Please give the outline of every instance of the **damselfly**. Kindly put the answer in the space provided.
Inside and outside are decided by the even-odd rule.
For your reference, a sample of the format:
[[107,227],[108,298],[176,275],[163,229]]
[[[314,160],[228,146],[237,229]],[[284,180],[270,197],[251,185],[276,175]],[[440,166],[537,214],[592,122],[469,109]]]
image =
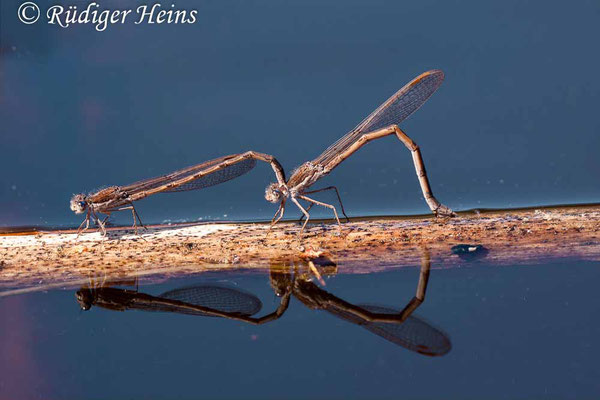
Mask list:
[[419,147],[396,125],[404,120],[420,107],[440,86],[444,78],[443,72],[439,70],[431,70],[418,76],[398,91],[374,111],[353,129],[328,148],[317,158],[298,167],[287,181],[281,179],[284,175],[282,170],[277,175],[277,182],[269,185],[266,190],[265,197],[268,201],[275,203],[279,202],[279,207],[272,221],[273,225],[284,216],[286,199],[290,198],[301,211],[306,218],[302,231],[310,217],[308,210],[301,205],[299,200],[303,200],[309,203],[309,209],[314,204],[323,206],[331,209],[339,226],[340,222],[336,209],[333,205],[321,202],[313,199],[306,195],[327,190],[335,190],[343,213],[347,219],[337,188],[333,186],[311,191],[306,191],[314,183],[329,173],[343,161],[368,142],[389,135],[394,135],[410,150],[423,195],[432,212],[439,216],[450,216],[454,215],[451,209],[440,203],[433,195],[427,176]]
[[[442,356],[449,352],[452,346],[449,338],[445,333],[414,314],[415,310],[424,302],[428,283],[431,263],[428,250],[424,249],[421,259],[421,268],[415,296],[400,310],[386,306],[366,304],[353,304],[326,291],[313,282],[311,274],[314,270],[310,269],[306,272],[301,272],[300,265],[295,265],[292,273],[283,272],[278,269],[271,272],[271,286],[279,296],[288,296],[290,292],[302,303],[309,308],[315,310],[323,310],[347,322],[360,326],[392,343],[421,354],[431,356]],[[321,264],[325,270],[335,265],[325,259],[325,263]]]
[[259,298],[252,294],[236,288],[211,284],[202,284],[171,290],[156,296],[133,290],[111,287],[110,283],[95,287],[83,287],[75,293],[75,297],[81,309],[85,311],[90,310],[93,306],[115,311],[121,311],[134,310],[150,312],[161,312],[211,317],[219,317],[236,320],[258,325],[277,319],[284,313],[289,304],[289,294],[283,296],[280,302],[280,306],[273,312],[260,317],[251,317],[261,310],[262,304]]
[[[276,159],[269,155],[250,151],[244,153],[225,156],[186,168],[161,176],[140,181],[124,186],[111,186],[90,194],[75,194],[70,201],[70,208],[77,214],[86,213],[86,217],[79,227],[79,232],[85,223],[87,230],[92,217],[105,235],[105,222],[112,212],[126,210],[131,210],[133,217],[133,226],[137,232],[136,217],[142,227],[143,225],[140,218],[134,206],[133,202],[157,193],[189,191],[213,186],[230,180],[249,172],[256,164],[256,160],[270,163],[276,175],[278,180],[285,181],[281,166]],[[106,214],[104,220],[100,221],[97,213]]]
[[218,285],[205,284],[180,288],[165,292],[157,296],[151,295],[137,291],[106,286],[96,287],[84,287],[76,292],[76,299],[82,310],[87,311],[93,306],[99,307],[116,311],[135,310],[157,312],[165,312],[203,316],[224,317],[231,318],[237,315],[242,316],[252,316],[262,309],[262,302],[254,295],[237,289]]

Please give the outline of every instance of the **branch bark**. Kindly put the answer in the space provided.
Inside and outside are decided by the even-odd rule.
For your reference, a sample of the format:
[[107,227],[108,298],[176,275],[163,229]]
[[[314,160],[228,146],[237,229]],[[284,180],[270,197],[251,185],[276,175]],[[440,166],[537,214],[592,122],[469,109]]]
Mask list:
[[[431,254],[432,268],[447,268],[479,262],[495,265],[535,264],[566,259],[600,261],[600,205],[572,206],[460,213],[455,219],[441,219],[430,216],[371,218],[354,219],[343,225],[342,234],[338,234],[336,224],[331,221],[314,221],[302,236],[297,236],[301,225],[291,222],[279,223],[269,232],[269,223],[230,223],[188,224],[173,226],[153,226],[139,237],[126,228],[110,228],[105,238],[98,232],[85,233],[77,237],[76,231],[38,231],[26,233],[0,233],[0,291],[31,287],[40,288],[77,285],[88,280],[90,276],[106,276],[120,279],[137,276],[172,276],[199,273],[210,270],[265,269],[278,264],[285,265],[297,258],[327,252],[338,265],[338,272],[364,273],[391,268],[420,265],[421,248],[426,247]],[[469,254],[457,255],[451,248],[460,244],[482,245],[485,249]]]

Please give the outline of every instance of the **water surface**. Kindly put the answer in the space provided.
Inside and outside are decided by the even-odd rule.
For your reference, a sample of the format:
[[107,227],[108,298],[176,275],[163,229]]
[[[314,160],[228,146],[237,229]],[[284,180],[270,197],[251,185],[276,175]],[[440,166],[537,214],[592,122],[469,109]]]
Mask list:
[[[600,304],[592,298],[600,274],[599,263],[566,262],[532,266],[496,267],[480,262],[476,265],[442,270],[432,269],[425,302],[412,314],[445,334],[452,346],[448,353],[437,357],[427,356],[388,341],[358,325],[342,320],[323,310],[310,310],[293,296],[287,311],[278,319],[260,326],[220,318],[137,311],[118,312],[96,307],[81,312],[74,295],[77,289],[61,290],[0,298],[0,315],[3,322],[0,332],[0,388],[4,398],[233,398],[402,398],[596,398],[600,393],[597,359],[600,355],[598,344]],[[376,304],[400,310],[414,295],[420,268],[400,268],[377,274],[330,276],[323,289],[350,303]],[[224,285],[260,297],[264,308],[257,316],[268,314],[279,305],[266,273],[239,273],[214,273],[139,286],[138,291],[158,296],[162,292],[192,285]]]

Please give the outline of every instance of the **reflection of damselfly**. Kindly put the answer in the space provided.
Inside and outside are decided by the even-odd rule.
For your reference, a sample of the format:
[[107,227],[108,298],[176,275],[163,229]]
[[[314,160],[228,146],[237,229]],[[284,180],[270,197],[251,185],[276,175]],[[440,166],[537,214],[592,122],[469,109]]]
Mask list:
[[[262,302],[254,295],[237,289],[218,285],[211,285],[205,284],[180,288],[165,292],[157,296],[142,293],[136,290],[129,290],[107,286],[95,287],[84,287],[76,292],[76,299],[82,310],[88,310],[94,306],[116,311],[136,310],[156,312],[166,312],[202,316],[221,317],[246,321],[246,318],[259,312],[262,307]],[[270,317],[264,317],[257,320],[268,320]]]
[[[284,180],[283,176],[279,176],[282,170],[278,162],[269,155],[249,151],[244,153],[226,156],[215,159],[179,170],[165,175],[136,182],[125,186],[111,186],[87,195],[82,193],[74,195],[70,201],[70,208],[77,214],[86,213],[86,217],[80,226],[79,231],[85,223],[87,230],[91,217],[98,224],[103,233],[105,233],[105,222],[112,212],[126,210],[131,210],[133,215],[133,227],[137,230],[136,217],[142,227],[143,225],[140,218],[134,207],[133,202],[157,193],[177,192],[194,190],[213,186],[230,180],[249,172],[256,164],[257,159],[271,164],[279,180]],[[101,222],[96,213],[102,213],[107,216]]]
[[420,75],[412,80],[382,104],[353,129],[329,147],[317,158],[303,164],[297,168],[286,182],[280,178],[284,176],[283,171],[277,174],[277,182],[269,185],[266,190],[265,196],[268,201],[279,204],[279,208],[275,214],[272,223],[279,221],[284,215],[286,201],[288,197],[302,212],[306,220],[301,230],[303,230],[310,217],[308,210],[301,205],[299,200],[303,200],[309,204],[308,208],[315,204],[330,208],[333,212],[339,227],[340,223],[336,209],[333,205],[314,200],[306,195],[326,190],[335,190],[343,214],[347,217],[344,211],[339,194],[335,186],[310,191],[306,190],[324,176],[328,174],[342,162],[368,142],[390,135],[395,135],[410,151],[424,198],[433,213],[440,216],[450,216],[454,215],[451,209],[443,205],[434,197],[426,173],[419,147],[397,126],[420,107],[436,91],[443,81],[444,75],[442,71],[436,70],[431,70]]
[[[446,334],[412,313],[424,302],[429,277],[430,263],[429,253],[425,251],[422,261],[419,279],[415,296],[409,301],[403,309],[399,310],[386,306],[364,304],[356,305],[348,302],[322,289],[313,282],[309,273],[303,271],[297,266],[293,267],[293,272],[283,272],[276,270],[271,270],[271,285],[277,294],[285,299],[290,293],[306,306],[315,310],[323,310],[348,322],[361,326],[371,332],[397,345],[418,353],[431,356],[440,356],[449,352],[452,344]],[[323,270],[335,265],[326,263],[322,266]],[[315,268],[316,261],[311,267]]]
[[[77,292],[76,297],[82,309],[87,310],[93,305],[108,309],[121,311],[128,310],[156,311],[205,316],[214,316],[241,321],[257,325],[263,324],[281,317],[287,309],[292,295],[309,308],[317,310],[324,310],[348,322],[361,326],[371,332],[395,344],[424,355],[439,356],[446,354],[451,348],[451,343],[446,334],[420,318],[412,314],[424,300],[429,274],[430,263],[428,253],[423,258],[416,294],[403,309],[399,311],[389,307],[370,305],[354,305],[325,291],[312,282],[310,270],[296,264],[290,272],[273,267],[270,276],[272,288],[281,299],[278,308],[273,312],[260,317],[253,317],[261,308],[261,302],[256,296],[233,288],[211,285],[201,285],[178,289],[154,296],[134,291],[108,287],[94,288],[83,288]],[[335,268],[335,264],[316,264],[325,271],[330,267]]]

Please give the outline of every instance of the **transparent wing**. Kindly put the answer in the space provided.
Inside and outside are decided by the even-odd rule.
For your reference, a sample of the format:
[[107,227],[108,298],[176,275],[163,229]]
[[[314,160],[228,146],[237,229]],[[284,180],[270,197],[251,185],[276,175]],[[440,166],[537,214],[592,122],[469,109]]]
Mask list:
[[166,190],[165,193],[170,192],[175,192],[195,190],[213,186],[233,179],[245,174],[251,170],[256,166],[256,160],[252,159],[248,159],[232,165],[216,171],[212,173],[199,178],[189,183],[184,184],[170,190]]
[[442,71],[438,70],[432,70],[424,73],[415,78],[399,90],[374,111],[353,129],[329,147],[318,157],[312,163],[325,165],[331,161],[335,156],[344,151],[352,145],[365,133],[377,130],[394,124],[398,124],[409,116],[424,104],[427,99],[437,90],[443,81],[444,75]]
[[444,78],[443,72],[439,70],[433,70],[424,73],[414,79],[398,91],[374,111],[357,126],[355,130],[362,132],[374,131],[394,124],[398,124],[409,116],[424,104],[429,97],[437,90],[442,83]]
[[262,303],[256,296],[236,289],[212,285],[199,285],[174,290],[166,292],[159,296],[153,296],[142,293],[133,293],[119,289],[104,293],[101,299],[97,299],[95,304],[100,307],[116,310],[122,310],[131,309],[154,312],[166,312],[202,316],[218,316],[227,317],[222,315],[216,315],[214,312],[250,316],[260,311]]
[[[262,307],[262,302],[257,297],[250,293],[245,292],[238,289],[215,285],[201,285],[176,289],[164,293],[159,296],[159,298],[173,300],[184,303],[208,308],[223,312],[232,313],[237,313],[248,316],[258,313]],[[208,316],[208,314],[200,312],[188,312],[191,314]]]
[[[326,310],[338,317],[361,326],[375,334],[397,345],[418,353],[431,356],[440,356],[449,352],[451,348],[451,342],[445,333],[427,323],[423,320],[415,316],[409,316],[403,323],[371,322],[363,319],[356,315],[332,305],[326,308]],[[397,314],[399,311],[387,307],[372,305],[359,305],[357,306],[373,313],[388,314]]]
[[[245,159],[235,163],[205,174],[202,173],[207,171],[224,163],[239,155],[237,154],[218,158],[199,164],[182,169],[165,175],[136,182],[126,186],[122,186],[121,190],[131,195],[150,190],[155,189],[170,183],[174,184],[174,186],[162,192],[173,192],[193,190],[209,187],[222,183],[240,176],[248,172],[254,168],[256,164],[256,160],[252,159]],[[179,181],[193,175],[200,175],[195,179],[184,183],[178,184]]]

